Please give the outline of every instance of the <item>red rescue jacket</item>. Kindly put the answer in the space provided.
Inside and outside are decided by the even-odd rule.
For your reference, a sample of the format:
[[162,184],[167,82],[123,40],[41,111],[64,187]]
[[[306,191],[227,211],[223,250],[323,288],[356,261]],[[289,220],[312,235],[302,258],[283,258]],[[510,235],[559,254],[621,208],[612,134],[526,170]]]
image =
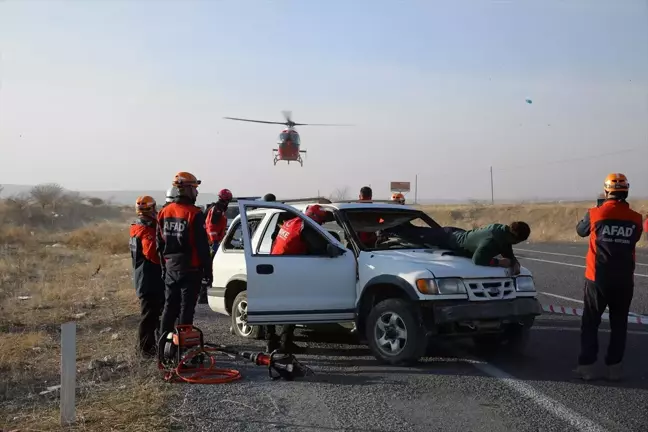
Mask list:
[[275,240],[271,250],[271,255],[302,255],[307,253],[307,244],[302,238],[303,222],[301,218],[297,217],[284,222]]
[[577,233],[582,237],[589,236],[589,246],[586,258],[586,265],[585,278],[594,282],[608,284],[633,285],[635,265],[635,245],[640,240],[642,231],[642,218],[640,214],[632,210],[626,201],[607,200],[599,207],[591,208],[577,226]]
[[225,214],[223,211],[216,209],[216,206],[214,204],[209,210],[207,214],[206,221],[206,228],[207,234],[210,244],[214,244],[215,243],[219,244],[223,239],[226,233],[227,223],[227,219]]

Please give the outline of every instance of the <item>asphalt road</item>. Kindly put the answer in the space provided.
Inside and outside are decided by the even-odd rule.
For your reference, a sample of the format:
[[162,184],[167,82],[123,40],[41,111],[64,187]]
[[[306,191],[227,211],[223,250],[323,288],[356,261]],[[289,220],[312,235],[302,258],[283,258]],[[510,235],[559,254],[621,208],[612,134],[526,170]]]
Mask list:
[[[367,349],[346,336],[319,335],[302,332],[300,342],[310,350],[298,358],[314,370],[315,375],[295,382],[270,381],[264,368],[237,363],[233,365],[244,373],[243,381],[222,385],[187,385],[174,416],[186,431],[254,431],[267,430],[302,431],[646,431],[648,421],[648,326],[630,325],[625,363],[626,379],[618,384],[600,380],[585,384],[573,375],[579,347],[579,318],[544,314],[536,320],[527,354],[523,358],[500,355],[484,357],[467,341],[440,341],[433,348],[429,357],[415,367],[390,367],[378,364]],[[517,253],[535,275],[542,303],[579,307],[583,280],[584,247],[579,245],[521,245]],[[207,340],[258,350],[264,349],[262,342],[237,339],[228,333],[229,320],[212,312],[200,304],[196,324],[206,332]],[[648,313],[648,277],[637,277],[633,312]],[[605,322],[601,328],[601,349],[607,348],[608,326]],[[648,264],[648,252],[639,252],[637,261]],[[648,266],[637,266],[637,274],[648,274]],[[233,366],[226,358],[221,366]]]

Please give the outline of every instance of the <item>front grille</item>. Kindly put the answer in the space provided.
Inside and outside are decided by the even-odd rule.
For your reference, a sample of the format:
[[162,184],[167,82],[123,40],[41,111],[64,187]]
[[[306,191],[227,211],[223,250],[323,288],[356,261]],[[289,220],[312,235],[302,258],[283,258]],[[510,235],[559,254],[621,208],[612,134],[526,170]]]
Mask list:
[[464,280],[469,291],[469,299],[475,301],[482,301],[508,299],[515,297],[515,288],[513,280],[508,278],[504,279],[495,279],[473,280],[474,279]]

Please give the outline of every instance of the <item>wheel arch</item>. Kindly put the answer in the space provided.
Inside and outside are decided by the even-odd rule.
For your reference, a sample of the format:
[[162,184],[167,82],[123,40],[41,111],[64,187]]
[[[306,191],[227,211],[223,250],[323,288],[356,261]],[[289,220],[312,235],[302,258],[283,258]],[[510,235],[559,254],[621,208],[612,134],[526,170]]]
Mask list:
[[404,300],[414,301],[418,301],[419,298],[414,289],[407,281],[399,276],[393,275],[379,275],[369,280],[364,288],[357,306],[357,312],[356,325],[359,333],[364,335],[365,322],[372,308],[380,302],[389,298],[400,298]]
[[238,274],[240,275],[235,275],[230,278],[226,285],[225,294],[225,308],[228,314],[231,316],[233,303],[237,295],[241,292],[247,290],[247,279],[245,274]]

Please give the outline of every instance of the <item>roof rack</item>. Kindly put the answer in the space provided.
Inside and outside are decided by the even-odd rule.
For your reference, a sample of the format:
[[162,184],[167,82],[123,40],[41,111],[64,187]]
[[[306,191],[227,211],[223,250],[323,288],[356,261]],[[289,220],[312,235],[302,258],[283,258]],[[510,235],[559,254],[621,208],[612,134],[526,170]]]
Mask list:
[[327,198],[321,197],[314,197],[312,198],[303,198],[295,199],[277,200],[277,202],[286,203],[310,203],[325,204],[329,204],[333,202]]
[[332,202],[337,203],[356,203],[360,204],[367,203],[387,203],[396,204],[396,202],[392,200],[362,200],[357,199],[353,200],[336,200]]
[[262,198],[261,196],[242,196],[238,197],[234,197],[232,200],[232,201],[249,200],[256,200]]

